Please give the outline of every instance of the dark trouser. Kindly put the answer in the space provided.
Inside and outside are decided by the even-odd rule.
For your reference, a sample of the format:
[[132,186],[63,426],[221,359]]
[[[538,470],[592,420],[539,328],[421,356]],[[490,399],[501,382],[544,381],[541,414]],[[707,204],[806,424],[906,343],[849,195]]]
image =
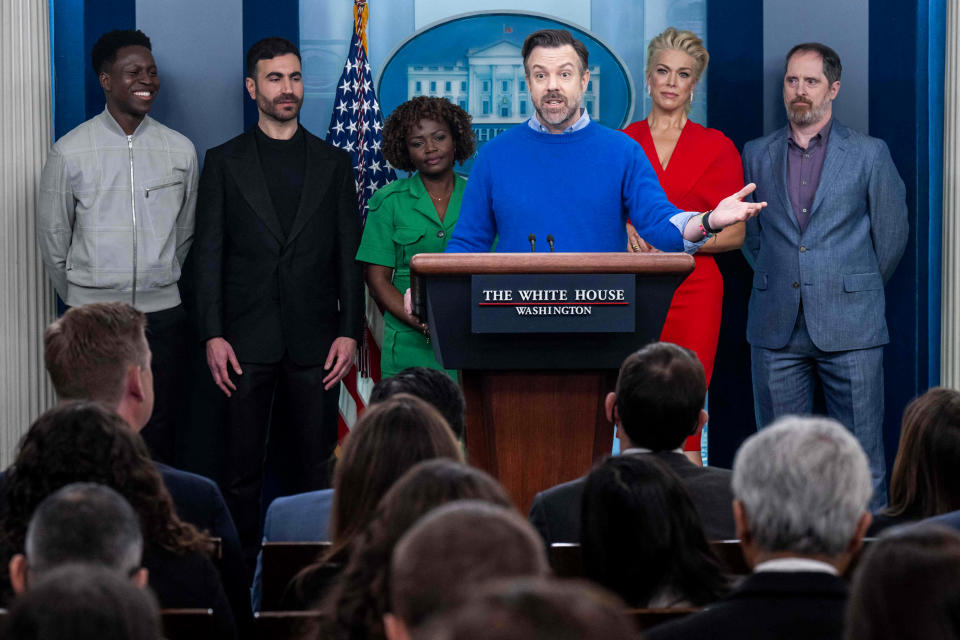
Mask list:
[[189,378],[187,344],[189,339],[186,313],[181,304],[173,308],[146,314],[147,323],[146,336],[152,355],[152,371],[154,386],[154,408],[151,417],[141,432],[154,460],[175,466],[177,425],[184,423],[187,392],[184,381]]
[[[230,374],[237,387],[227,402],[225,433],[225,455],[221,487],[237,528],[245,556],[251,563],[255,561],[261,538],[260,503],[267,438],[278,439],[289,445],[283,448],[284,461],[272,461],[273,465],[282,464],[292,477],[294,492],[302,492],[329,487],[333,451],[337,443],[339,384],[324,392],[322,380],[326,373],[321,365],[303,367],[295,364],[286,353],[280,362],[269,364],[241,363],[242,375]],[[270,433],[271,411],[284,418],[272,420],[274,428],[284,433]]]
[[783,415],[810,415],[814,409],[814,388],[818,379],[822,386],[828,415],[841,423],[857,438],[868,458],[874,490],[870,505],[874,512],[886,505],[885,466],[882,431],[884,412],[883,347],[831,352],[825,352],[816,347],[809,335],[802,308],[788,344],[781,349],[774,350],[751,346],[756,419],[759,428],[765,427]]

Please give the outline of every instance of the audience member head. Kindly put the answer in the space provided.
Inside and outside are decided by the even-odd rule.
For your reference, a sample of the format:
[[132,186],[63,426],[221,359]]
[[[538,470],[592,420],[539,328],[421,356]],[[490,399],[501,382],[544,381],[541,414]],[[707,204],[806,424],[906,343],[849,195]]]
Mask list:
[[389,399],[369,407],[362,415],[345,440],[341,456],[336,465],[333,482],[334,490],[330,527],[333,544],[330,556],[335,555],[351,543],[352,538],[367,526],[380,499],[400,476],[419,461],[435,458],[448,458],[458,461],[463,461],[461,449],[452,432],[440,413],[426,402],[410,394],[398,394]]
[[390,567],[391,611],[383,617],[386,634],[390,640],[408,640],[411,631],[424,623],[428,617],[453,609],[482,584],[498,578],[545,576],[549,571],[542,540],[527,521],[514,511],[479,501],[458,501],[439,507],[422,518],[396,543]]
[[859,547],[871,520],[867,505],[872,493],[871,479],[866,457],[858,442],[840,423],[828,418],[787,416],[748,438],[737,452],[733,467],[734,519],[747,561],[753,565],[776,556],[809,556],[829,562],[842,571]]
[[57,490],[42,501],[30,519],[25,538],[25,554],[15,554],[10,561],[10,579],[15,592],[20,594],[26,590],[28,581],[32,583],[42,580],[44,575],[57,567],[71,563],[91,564],[112,569],[124,576],[132,577],[140,587],[146,584],[146,570],[140,567],[143,543],[136,514],[124,498],[107,486],[91,483],[74,483]]
[[899,446],[891,475],[890,498],[886,513],[911,519],[920,519],[960,509],[960,391],[938,387],[931,389],[910,403],[904,411]]
[[847,611],[846,640],[903,640],[913,638],[928,640],[960,640],[960,534],[950,529],[929,525],[895,527],[887,531],[866,549],[855,573]]
[[588,475],[584,488],[581,517],[581,544],[585,576],[617,594],[633,607],[664,607],[680,604],[700,606],[713,602],[727,591],[727,580],[711,550],[695,507],[687,491],[670,469],[651,456],[618,456],[606,460]]
[[69,564],[55,569],[13,603],[4,631],[4,640],[158,640],[162,638],[158,608],[155,600],[148,590],[138,588],[126,578],[107,568],[93,565]]
[[707,420],[707,413],[703,410],[706,392],[706,381],[703,367],[692,350],[667,342],[656,342],[648,345],[627,357],[621,366],[615,392],[608,394],[606,401],[607,418],[618,425],[623,448],[641,447],[656,451],[674,450],[680,447],[686,438],[700,429]]
[[44,336],[44,362],[55,389],[61,401],[80,400],[93,400],[115,410],[136,430],[142,429],[149,419],[153,409],[153,381],[151,369],[151,353],[145,337],[146,318],[143,313],[122,302],[89,304],[69,309],[63,316],[49,325]]
[[440,370],[424,367],[409,367],[392,376],[383,379],[374,386],[369,400],[373,405],[401,393],[413,395],[433,406],[445,419],[458,440],[463,438],[465,421],[465,400],[461,389],[450,377]]
[[610,594],[586,582],[541,579],[502,580],[489,584],[461,607],[430,622],[422,632],[416,635],[417,640],[581,640],[587,638],[601,638],[605,640],[635,640],[638,636],[635,624],[626,614],[622,603]]
[[477,500],[513,510],[511,501],[502,486],[485,472],[448,459],[437,459],[419,463],[404,474],[384,496],[371,523],[360,537],[339,583],[321,607],[330,613],[333,623],[330,633],[333,638],[365,637],[374,640],[385,639],[382,620],[390,605],[391,593],[389,581],[390,560],[396,543],[419,518],[437,507],[458,500]]
[[64,486],[78,482],[90,482],[108,486],[123,496],[137,514],[144,542],[176,552],[207,549],[210,542],[192,526],[179,520],[170,497],[140,437],[128,428],[124,420],[97,403],[80,401],[61,404],[41,415],[22,438],[17,455],[4,483],[4,500],[7,508],[0,517],[4,538],[13,552],[22,551],[29,520],[36,509],[45,498]]

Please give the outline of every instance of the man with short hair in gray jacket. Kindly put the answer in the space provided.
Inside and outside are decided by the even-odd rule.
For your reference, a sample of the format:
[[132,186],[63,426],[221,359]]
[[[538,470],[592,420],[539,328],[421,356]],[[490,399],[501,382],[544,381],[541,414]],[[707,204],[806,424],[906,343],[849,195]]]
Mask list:
[[175,426],[184,394],[176,385],[186,364],[187,334],[186,314],[181,305],[178,281],[193,235],[198,173],[194,146],[187,138],[148,117],[160,85],[149,39],[140,31],[115,31],[104,34],[93,47],[91,58],[105,96],[106,110],[64,135],[51,149],[42,173],[37,216],[37,241],[48,273],[60,297],[71,307],[95,302],[124,301],[147,314],[147,337],[153,356],[152,370],[156,392],[155,411],[143,434],[155,459],[172,463],[175,449]]

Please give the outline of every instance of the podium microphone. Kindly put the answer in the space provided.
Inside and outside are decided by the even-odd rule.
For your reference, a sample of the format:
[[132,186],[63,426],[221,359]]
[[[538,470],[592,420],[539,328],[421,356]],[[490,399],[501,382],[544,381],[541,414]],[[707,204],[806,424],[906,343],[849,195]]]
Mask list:
[[554,238],[552,234],[548,234],[546,238],[547,241],[550,249],[550,252],[554,252]]
[[531,233],[528,237],[528,239],[530,243],[531,248],[531,252],[535,252],[535,248],[536,238],[535,234]]

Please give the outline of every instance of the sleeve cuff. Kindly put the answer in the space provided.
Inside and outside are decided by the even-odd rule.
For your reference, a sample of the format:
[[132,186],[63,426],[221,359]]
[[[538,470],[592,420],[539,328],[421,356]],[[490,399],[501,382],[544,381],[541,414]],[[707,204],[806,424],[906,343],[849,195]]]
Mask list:
[[693,254],[705,243],[709,236],[703,238],[696,242],[692,242],[683,237],[684,230],[689,220],[700,215],[703,212],[690,212],[684,211],[671,216],[670,221],[679,231],[683,242],[683,251],[689,254]]
[[395,268],[396,257],[392,251],[378,251],[373,249],[361,247],[354,258],[359,262],[363,262],[391,268]]

